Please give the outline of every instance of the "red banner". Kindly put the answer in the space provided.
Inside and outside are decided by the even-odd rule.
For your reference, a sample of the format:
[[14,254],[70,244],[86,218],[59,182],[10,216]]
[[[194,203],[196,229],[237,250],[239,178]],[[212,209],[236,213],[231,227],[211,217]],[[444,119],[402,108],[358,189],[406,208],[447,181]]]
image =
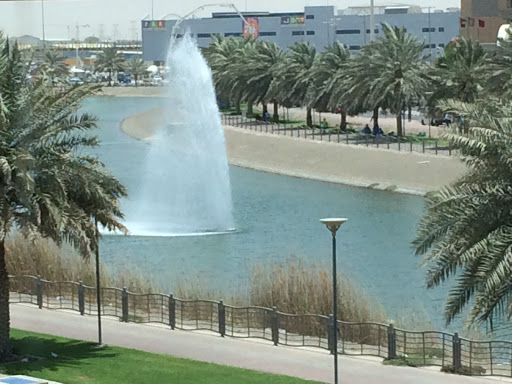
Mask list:
[[247,17],[243,23],[242,34],[245,37],[249,36],[257,38],[259,35],[259,21],[257,17],[249,17],[248,19]]

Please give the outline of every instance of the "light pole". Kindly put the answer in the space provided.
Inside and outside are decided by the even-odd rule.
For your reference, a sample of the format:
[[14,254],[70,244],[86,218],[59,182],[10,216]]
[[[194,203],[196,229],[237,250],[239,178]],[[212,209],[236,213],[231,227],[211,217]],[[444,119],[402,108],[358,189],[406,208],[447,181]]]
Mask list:
[[336,233],[340,226],[345,223],[349,219],[343,218],[326,218],[320,220],[327,228],[331,232],[332,236],[332,251],[333,295],[333,320],[334,324],[333,339],[334,371],[334,383],[338,384],[338,365],[337,342],[338,344],[337,335],[338,331],[337,326],[337,278],[336,255]]
[[375,39],[375,15],[374,4],[374,0],[371,0],[370,3],[370,42],[373,42]]
[[47,49],[46,48],[45,33],[45,24],[44,5],[44,0],[41,0],[41,9],[42,27],[42,32],[43,50]]
[[100,274],[99,251],[99,238],[100,236],[98,228],[98,223],[96,218],[95,220],[95,228],[96,234],[95,232],[96,242],[95,256],[96,266],[96,281],[97,297],[97,301],[98,333],[98,345],[101,346],[102,344],[102,336],[101,313],[101,295]]

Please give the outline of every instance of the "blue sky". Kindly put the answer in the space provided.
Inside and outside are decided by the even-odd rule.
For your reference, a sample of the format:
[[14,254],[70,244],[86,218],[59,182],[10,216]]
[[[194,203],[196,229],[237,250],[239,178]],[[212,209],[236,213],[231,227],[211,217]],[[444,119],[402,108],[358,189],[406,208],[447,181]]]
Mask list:
[[[133,38],[140,33],[140,20],[151,13],[152,0],[44,0],[46,36],[51,39],[75,38],[77,29],[76,24],[80,25],[79,32],[80,38],[92,35],[99,36],[102,32],[105,37]],[[0,28],[12,36],[28,34],[40,37],[42,33],[41,10],[41,1],[12,1],[0,0]],[[368,4],[371,0],[340,0],[336,1],[286,0],[230,0],[241,10],[258,11],[301,11],[305,5],[333,5],[340,9]],[[216,2],[209,0],[153,0],[155,19],[160,18],[167,14],[172,13],[182,15],[187,13],[203,4]],[[375,0],[376,5],[397,5],[405,3],[441,9],[460,6],[460,0],[421,0],[395,1]],[[208,16],[211,12],[226,9],[212,7],[197,14],[197,16]],[[227,1],[219,0],[220,4]]]

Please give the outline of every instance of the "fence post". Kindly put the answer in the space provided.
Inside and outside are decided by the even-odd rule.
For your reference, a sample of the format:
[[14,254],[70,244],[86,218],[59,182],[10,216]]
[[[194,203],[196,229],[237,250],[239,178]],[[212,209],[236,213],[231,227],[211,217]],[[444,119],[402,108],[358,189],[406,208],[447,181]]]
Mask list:
[[451,143],[448,144],[449,156],[453,155],[452,154],[452,152]]
[[413,143],[411,138],[410,145],[410,152],[414,151],[413,150]]
[[226,323],[225,320],[225,307],[222,300],[221,300],[218,305],[218,312],[219,328],[219,332],[222,338],[223,337],[225,336]]
[[37,304],[40,310],[41,308],[42,310],[43,303],[43,299],[42,284],[40,276],[38,274],[36,282],[36,288]]
[[460,341],[458,333],[455,333],[453,337],[452,346],[453,352],[453,369],[455,373],[459,373],[461,369],[461,354]]
[[128,299],[128,293],[126,287],[123,287],[122,296],[122,321],[124,322],[128,322],[129,310]]
[[279,326],[277,309],[274,305],[274,307],[272,307],[272,338],[275,346],[279,345]]
[[349,138],[348,129],[346,132],[346,144],[349,144]]
[[85,297],[84,287],[82,281],[79,281],[78,292],[78,298],[79,314],[83,316],[85,312]]
[[435,154],[438,155],[438,140],[436,140],[435,143]]
[[388,337],[388,359],[392,359],[396,357],[396,332],[392,323],[388,327],[387,331]]
[[398,136],[398,150],[401,151],[401,138],[402,137]]
[[422,140],[422,153],[425,153],[425,140]]
[[169,297],[169,323],[172,330],[176,329],[175,328],[176,316],[176,301],[172,293]]
[[334,317],[331,313],[327,318],[328,332],[328,351],[329,349],[331,355],[335,354],[334,353],[334,326]]

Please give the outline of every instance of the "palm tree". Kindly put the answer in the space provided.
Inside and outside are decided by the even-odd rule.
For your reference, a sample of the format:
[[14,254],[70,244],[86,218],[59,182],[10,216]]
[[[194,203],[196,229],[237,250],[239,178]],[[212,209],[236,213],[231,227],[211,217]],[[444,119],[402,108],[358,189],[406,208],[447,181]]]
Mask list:
[[79,114],[80,100],[94,92],[98,87],[87,85],[57,89],[41,79],[31,83],[24,81],[27,69],[20,59],[20,55],[16,45],[11,49],[6,42],[0,56],[0,309],[0,362],[10,358],[9,286],[5,256],[5,239],[14,227],[26,236],[38,235],[53,239],[59,244],[65,239],[75,246],[85,258],[96,251],[98,234],[95,225],[96,221],[109,230],[126,230],[118,220],[122,215],[118,199],[126,195],[126,189],[114,176],[110,174],[96,157],[86,154],[88,149],[98,145],[98,139],[87,132],[96,127],[97,119],[87,114]]
[[334,44],[326,47],[324,52],[319,55],[313,68],[312,79],[313,86],[309,90],[308,98],[310,104],[323,109],[329,109],[333,110],[341,106],[341,118],[340,129],[345,130],[346,126],[347,109],[342,100],[345,92],[344,85],[344,79],[348,69],[347,64],[350,54],[343,44],[339,42],[335,42]]
[[489,77],[490,90],[499,96],[510,96],[512,81],[512,41],[510,38],[512,35],[512,29],[509,28],[507,32],[509,36],[509,39],[501,39],[494,56],[490,58]]
[[126,59],[122,53],[118,51],[116,47],[109,47],[111,48],[106,48],[101,52],[98,55],[97,59],[95,63],[95,72],[108,72],[108,86],[111,86],[112,76],[113,73],[123,70],[125,63]]
[[236,107],[236,113],[241,114],[241,104],[244,90],[246,89],[246,78],[244,74],[236,71],[236,64],[239,59],[240,51],[254,39],[250,38],[237,38],[232,36],[225,38],[215,35],[213,35],[211,44],[202,51],[212,71],[212,77],[216,89],[217,95],[220,99],[234,100]]
[[[463,102],[475,102],[481,94],[486,85],[487,81],[488,64],[486,55],[480,43],[461,37],[448,44],[443,55],[435,61],[434,65],[431,69],[431,76],[433,87],[433,92],[428,103],[431,114],[436,114],[435,104],[440,100],[447,99],[452,99],[459,100]],[[467,127],[463,130],[467,133]]]
[[132,56],[128,61],[125,67],[125,70],[133,76],[135,81],[135,86],[138,86],[138,77],[144,75],[146,72],[147,67],[146,69],[145,63],[142,57],[140,56]]
[[279,121],[278,105],[277,101],[271,97],[269,91],[273,82],[275,81],[274,76],[275,69],[283,60],[283,52],[275,43],[266,41],[255,40],[238,51],[240,56],[236,63],[234,70],[244,76],[247,84],[244,97],[257,103],[263,104],[265,113],[267,102],[273,102],[273,120],[277,122]]
[[306,106],[307,110],[307,125],[312,127],[312,116],[311,105],[308,101],[307,95],[312,84],[312,79],[313,69],[316,58],[316,48],[309,42],[302,41],[296,43],[289,47],[288,51],[285,53],[284,58],[277,66],[274,74],[276,81],[273,82],[270,92],[271,97],[277,100],[283,105],[295,105]]
[[63,81],[69,74],[69,66],[64,62],[65,58],[59,53],[57,51],[48,49],[44,53],[42,58],[38,65],[39,70],[41,71],[43,76],[47,78],[50,84],[55,84]]
[[491,325],[494,317],[512,313],[512,165],[510,155],[512,149],[512,104],[507,100],[488,100],[472,104],[453,101],[441,103],[441,109],[459,114],[470,121],[469,136],[453,133],[444,135],[461,151],[469,171],[453,185],[427,197],[426,210],[420,222],[414,244],[417,254],[426,256],[423,263],[429,267],[426,280],[428,287],[438,286],[450,278],[455,279],[455,283],[449,291],[444,314],[448,324],[468,306],[473,306],[469,312],[471,321],[489,321]]
[[427,86],[425,71],[425,64],[420,58],[423,48],[423,44],[410,34],[406,32],[404,28],[392,27],[386,24],[383,26],[384,38],[363,47],[362,52],[353,63],[352,69],[353,77],[348,88],[350,95],[357,95],[356,104],[369,105],[373,110],[385,104],[389,104],[390,108],[396,115],[397,133],[399,137],[403,135],[401,113],[405,105],[414,100],[416,101],[420,99]]

